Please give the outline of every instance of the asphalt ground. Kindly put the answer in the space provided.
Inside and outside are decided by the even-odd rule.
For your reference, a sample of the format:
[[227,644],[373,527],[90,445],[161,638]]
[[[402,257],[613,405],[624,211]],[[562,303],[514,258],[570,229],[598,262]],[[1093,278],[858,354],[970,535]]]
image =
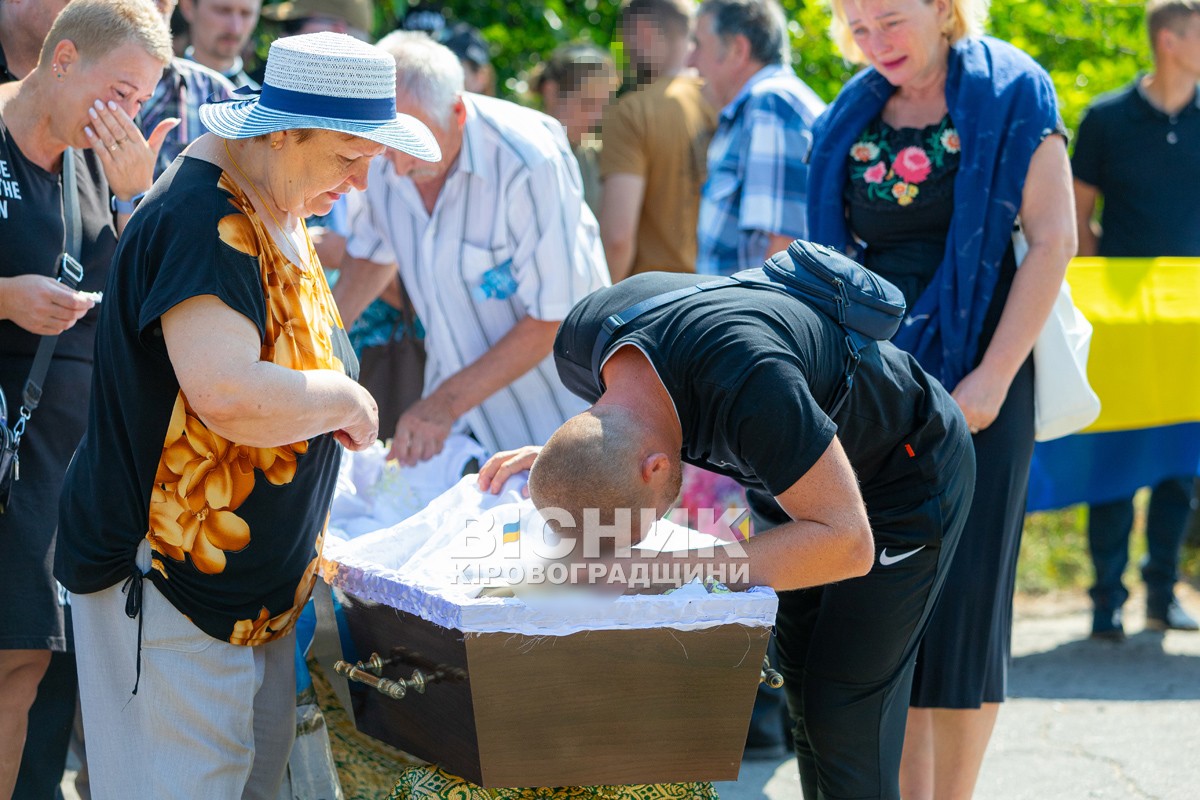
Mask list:
[[[1002,708],[975,793],[976,800],[1200,800],[1200,633],[1145,631],[1142,601],[1136,596],[1125,606],[1127,640],[1120,644],[1089,640],[1091,613],[1086,595],[1073,594],[1044,598],[1018,598],[1009,686],[1010,698]],[[723,800],[800,800],[801,792],[793,758],[774,762],[744,762],[738,782],[716,784]],[[1182,604],[1195,616],[1200,616],[1200,594],[1181,585]]]

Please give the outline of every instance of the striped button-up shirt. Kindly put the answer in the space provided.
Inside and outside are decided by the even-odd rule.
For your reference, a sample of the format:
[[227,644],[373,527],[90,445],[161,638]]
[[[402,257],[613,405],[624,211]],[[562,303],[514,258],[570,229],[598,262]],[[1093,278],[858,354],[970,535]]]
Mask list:
[[155,178],[165,171],[184,148],[207,130],[200,121],[198,108],[211,98],[215,101],[230,99],[234,88],[227,79],[215,71],[189,60],[178,58],[172,58],[149,100],[144,104],[134,122],[147,138],[161,121],[174,117],[179,118],[181,123],[168,133],[159,154],[155,169]]
[[[501,100],[466,94],[467,115],[461,152],[439,195],[432,214],[428,214],[412,180],[397,175],[389,161],[379,157],[371,164],[366,200],[352,218],[347,254],[382,264],[395,264],[426,331],[425,395],[490,350],[524,317],[559,322],[583,296],[610,283],[596,220],[583,201],[579,169],[559,123],[546,115]],[[544,443],[558,425],[587,406],[561,384],[550,354],[535,367],[467,413],[461,422],[491,451]]]
[[727,275],[742,269],[760,266],[767,254],[769,236],[775,234],[804,239],[807,231],[806,210],[807,165],[804,160],[811,144],[811,125],[825,108],[823,101],[787,67],[772,64],[757,72],[719,115],[718,126],[708,149],[708,176],[702,191],[698,228],[697,273]]

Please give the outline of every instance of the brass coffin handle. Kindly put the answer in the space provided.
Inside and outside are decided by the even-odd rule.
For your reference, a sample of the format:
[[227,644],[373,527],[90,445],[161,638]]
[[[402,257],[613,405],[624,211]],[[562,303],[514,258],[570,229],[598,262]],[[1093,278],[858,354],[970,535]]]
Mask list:
[[365,664],[360,661],[352,665],[344,660],[338,660],[334,665],[335,671],[349,680],[362,683],[393,699],[402,700],[411,689],[423,694],[429,681],[420,670],[414,670],[412,676],[406,680],[393,680],[380,677],[385,663],[378,653],[373,653]]
[[769,687],[773,689],[781,688],[784,684],[784,680],[781,674],[770,666],[768,657],[764,656],[762,668],[760,675],[760,683],[764,683]]

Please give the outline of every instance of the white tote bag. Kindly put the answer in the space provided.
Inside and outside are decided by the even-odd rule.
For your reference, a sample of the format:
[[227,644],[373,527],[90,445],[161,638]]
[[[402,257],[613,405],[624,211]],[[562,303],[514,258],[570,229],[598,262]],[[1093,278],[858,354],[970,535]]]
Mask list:
[[[1072,301],[1069,285],[1064,278],[1052,310],[1033,348],[1035,376],[1035,440],[1040,441],[1053,440],[1079,431],[1094,422],[1100,413],[1100,400],[1089,384],[1087,376],[1087,364],[1093,327]],[[1029,247],[1018,221],[1013,236],[1014,251],[1018,267],[1023,261]]]

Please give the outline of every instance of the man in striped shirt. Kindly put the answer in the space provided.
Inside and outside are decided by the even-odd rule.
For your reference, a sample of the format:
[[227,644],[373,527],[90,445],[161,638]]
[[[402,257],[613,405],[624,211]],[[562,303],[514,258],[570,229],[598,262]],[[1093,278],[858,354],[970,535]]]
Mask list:
[[426,331],[427,362],[424,397],[401,417],[395,431],[391,453],[408,465],[437,454],[451,431],[468,431],[491,451],[544,442],[560,424],[586,406],[562,386],[550,355],[558,324],[577,301],[609,282],[595,218],[583,202],[580,174],[561,125],[546,115],[503,101],[463,92],[463,69],[451,51],[420,33],[396,32],[378,44],[397,58],[397,110],[420,118],[435,133],[443,152],[443,162],[428,165],[391,150],[371,165],[365,203],[352,220],[346,255],[334,294],[348,326],[398,271]]
[[792,72],[785,18],[777,0],[706,0],[698,7],[689,62],[705,81],[705,94],[719,112],[717,129],[709,145],[707,180],[702,190],[699,216],[697,273],[726,275],[760,265],[765,258],[787,247],[793,239],[806,237],[806,196],[807,166],[804,161],[811,143],[810,127],[824,109],[824,102]]

